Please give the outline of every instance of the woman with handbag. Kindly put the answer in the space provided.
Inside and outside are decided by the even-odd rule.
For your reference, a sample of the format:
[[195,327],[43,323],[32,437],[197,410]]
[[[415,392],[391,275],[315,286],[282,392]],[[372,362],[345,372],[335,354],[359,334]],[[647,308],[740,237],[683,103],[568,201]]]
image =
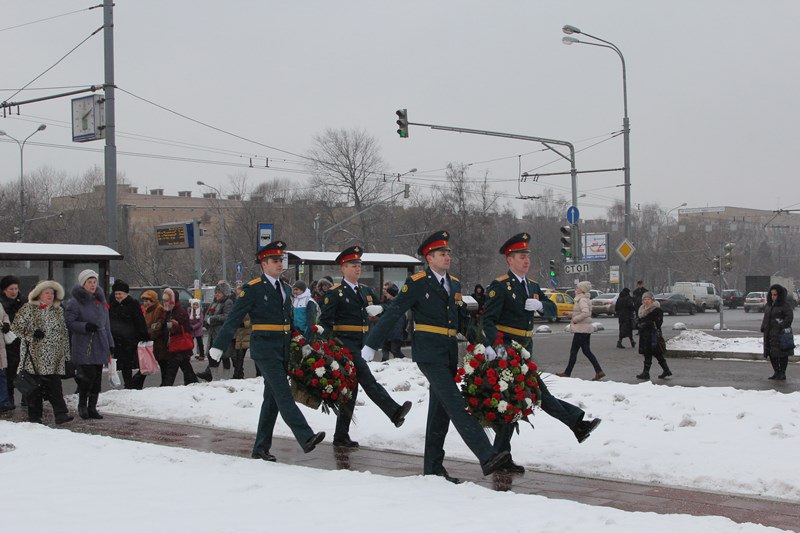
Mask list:
[[191,365],[191,361],[194,345],[194,339],[191,334],[188,314],[175,297],[174,291],[167,287],[162,294],[162,306],[164,310],[163,326],[162,331],[165,335],[168,354],[166,375],[161,385],[173,386],[179,367],[183,373],[184,384],[188,385],[199,381]]
[[101,387],[103,365],[109,364],[114,351],[114,341],[112,336],[107,302],[103,290],[98,284],[98,274],[89,268],[80,272],[78,276],[78,284],[73,287],[72,292],[73,298],[68,302],[66,310],[66,322],[71,335],[72,356],[76,367],[76,380],[79,391],[78,412],[82,419],[103,419],[96,409]]
[[644,356],[644,368],[641,374],[635,376],[641,380],[650,380],[649,372],[652,362],[652,357],[656,358],[663,371],[658,377],[664,379],[672,375],[664,356],[664,343],[661,328],[663,321],[663,312],[660,308],[659,302],[655,301],[653,293],[648,291],[642,295],[642,304],[639,308],[637,314],[639,326],[639,353]]
[[25,396],[28,412],[28,421],[36,423],[42,423],[43,401],[45,396],[52,405],[56,424],[62,424],[72,420],[63,397],[61,377],[65,372],[66,361],[70,360],[70,344],[61,303],[64,297],[64,289],[58,282],[47,280],[37,284],[29,295],[29,301],[18,310],[10,330],[21,340],[20,348],[22,357],[19,372],[15,381],[16,387],[20,392],[29,389]]
[[571,317],[570,327],[573,334],[573,338],[567,366],[564,372],[558,372],[557,375],[563,377],[570,377],[577,360],[577,354],[580,349],[592,365],[595,372],[594,381],[598,381],[606,377],[596,357],[590,349],[591,335],[594,331],[592,320],[592,304],[589,296],[592,286],[587,280],[577,283],[574,310]]
[[165,334],[163,330],[165,312],[159,301],[159,296],[154,290],[147,290],[142,294],[141,299],[146,324],[150,340],[153,341],[153,354],[160,368],[161,376],[161,386],[165,386],[165,380],[167,376],[167,372],[169,353],[167,349]]
[[125,389],[142,389],[146,377],[138,371],[134,376],[133,370],[139,368],[138,347],[139,342],[150,340],[142,311],[135,299],[129,296],[130,289],[128,284],[122,280],[117,279],[112,286],[113,298],[110,303],[109,314],[111,331],[114,341],[114,357],[121,372]]
[[[788,357],[794,353],[794,344],[791,329],[793,318],[793,312],[790,304],[787,300],[787,289],[779,284],[775,284],[770,287],[762,321],[761,330],[763,334],[764,356],[770,359],[774,372],[768,379],[782,381],[786,381],[786,370],[788,366]],[[785,331],[788,327],[790,331]]]

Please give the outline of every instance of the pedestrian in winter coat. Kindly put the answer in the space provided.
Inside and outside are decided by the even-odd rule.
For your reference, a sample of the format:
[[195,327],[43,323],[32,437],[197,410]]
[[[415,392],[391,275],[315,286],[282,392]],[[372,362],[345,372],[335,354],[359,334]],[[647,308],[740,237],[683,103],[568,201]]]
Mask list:
[[643,302],[643,296],[646,292],[650,292],[645,288],[643,280],[640,280],[636,282],[636,286],[637,285],[632,294],[633,302],[634,305],[637,310],[640,308]]
[[203,339],[204,335],[204,313],[199,299],[190,299],[190,308],[188,311],[190,328],[190,332],[196,343],[197,357],[198,360],[205,360],[205,352]]
[[791,327],[793,320],[793,311],[790,304],[787,300],[787,289],[779,284],[775,284],[770,287],[761,327],[763,335],[764,357],[770,359],[774,372],[770,379],[782,381],[786,381],[786,371],[788,364],[788,357],[793,354],[795,348],[781,349],[779,337],[782,330]]
[[47,398],[52,406],[56,424],[61,424],[72,420],[63,397],[61,378],[65,373],[66,361],[70,360],[70,343],[61,303],[64,297],[64,289],[58,282],[47,280],[37,284],[29,295],[29,302],[23,305],[16,314],[10,330],[21,340],[20,349],[22,355],[21,368],[33,375],[38,384],[37,389],[25,398],[28,409],[28,418],[29,422],[42,423],[43,399]]
[[[406,315],[404,313],[396,322],[390,331],[382,346],[382,360],[387,361],[391,353],[392,358],[399,359],[405,358],[402,352],[402,344],[405,338],[405,332],[407,325]],[[385,289],[388,298],[383,303],[387,308],[393,300],[399,293],[399,289],[395,284],[391,283],[389,287]]]
[[252,334],[252,324],[248,313],[243,320],[243,325],[236,330],[234,344],[236,350],[233,359],[233,374],[232,379],[244,379],[244,373],[243,368],[245,356],[247,351],[250,347],[250,343]]
[[480,284],[476,284],[473,292],[471,296],[475,299],[478,304],[478,309],[470,314],[476,319],[480,317],[483,312],[486,300],[486,296],[484,288]]
[[114,341],[114,357],[117,361],[118,368],[121,372],[125,389],[142,389],[146,377],[138,372],[133,376],[133,370],[139,368],[138,355],[138,343],[150,340],[145,319],[140,306],[136,300],[129,296],[129,285],[121,280],[116,280],[112,286],[113,298],[110,303],[109,314],[111,331]]
[[577,355],[579,348],[590,362],[595,370],[595,377],[591,380],[600,381],[605,375],[597,359],[590,349],[590,339],[594,329],[592,322],[592,303],[589,295],[592,287],[591,283],[587,281],[579,282],[576,288],[576,295],[574,301],[574,310],[572,314],[570,326],[573,333],[573,337],[568,364],[566,370],[556,374],[562,377],[569,377],[577,360]]
[[[215,295],[214,300],[207,310],[205,316],[205,321],[208,331],[208,345],[209,349],[218,335],[228,315],[232,310],[234,305],[234,301],[231,295],[231,289],[229,283],[222,279],[215,288]],[[209,357],[207,366],[205,370],[197,374],[198,378],[211,382],[213,378],[212,369],[219,367],[220,363]],[[235,348],[233,342],[223,351],[222,360],[223,369],[230,369],[231,365],[231,359],[235,354]]]
[[636,376],[639,380],[650,380],[649,370],[652,363],[652,357],[656,358],[663,371],[658,377],[664,379],[672,375],[663,354],[659,340],[662,336],[661,327],[663,323],[663,313],[658,302],[654,298],[653,294],[649,291],[642,294],[642,304],[637,313],[639,325],[639,353],[644,356],[644,367],[642,373]]
[[96,408],[100,392],[103,366],[108,364],[113,354],[114,342],[111,332],[108,305],[102,288],[98,286],[98,274],[89,268],[79,273],[78,282],[72,289],[72,298],[67,305],[65,315],[67,326],[71,334],[72,359],[76,367],[76,379],[79,389],[78,411],[82,419],[102,419]]
[[167,374],[161,385],[173,386],[179,367],[182,372],[185,385],[196,383],[198,379],[191,365],[192,348],[182,351],[170,351],[170,339],[179,334],[190,331],[189,319],[188,314],[177,299],[172,289],[166,287],[162,294],[162,306],[164,310],[164,315],[162,332],[165,336],[168,354]]
[[[7,385],[6,372],[8,364],[5,342],[0,342],[0,412],[13,410],[15,407],[14,403],[10,399]],[[10,322],[4,309],[0,305],[0,322],[4,335],[14,336],[10,331]]]
[[310,291],[302,280],[299,280],[294,283],[292,291],[293,297],[292,303],[293,307],[293,326],[298,331],[306,338],[310,338],[310,330],[311,326],[316,325],[318,321],[320,313],[320,308],[317,302],[313,299]]
[[617,344],[617,348],[623,349],[622,340],[629,337],[632,349],[636,346],[633,336],[634,315],[636,311],[630,291],[627,287],[622,289],[617,299],[615,306],[615,314],[617,315],[619,327],[619,336]]
[[148,331],[149,337],[153,342],[153,353],[160,367],[161,379],[161,386],[164,386],[167,374],[168,358],[169,355],[163,330],[165,312],[159,302],[159,298],[156,292],[152,290],[147,290],[142,294],[141,299],[144,310],[145,321]]
[[[8,316],[9,322],[13,324],[16,314],[23,304],[19,288],[20,280],[13,275],[8,275],[0,279],[0,302]],[[6,376],[9,399],[12,405],[15,405],[14,390],[15,392],[14,383],[20,362],[20,338],[15,338],[9,344],[8,340],[15,336],[7,336],[5,342],[7,361]],[[5,335],[5,328],[3,329]]]

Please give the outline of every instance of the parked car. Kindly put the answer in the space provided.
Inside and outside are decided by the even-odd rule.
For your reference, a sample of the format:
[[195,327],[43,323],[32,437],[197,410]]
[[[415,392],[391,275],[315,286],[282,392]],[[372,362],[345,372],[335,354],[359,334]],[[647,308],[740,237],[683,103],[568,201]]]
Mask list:
[[717,294],[715,286],[711,283],[703,282],[676,282],[672,288],[672,293],[678,293],[682,294],[688,299],[693,301],[698,312],[705,312],[706,309],[713,309],[719,312],[722,306],[722,298]]
[[[565,289],[558,288],[553,292],[562,292],[574,299],[576,291],[575,288],[571,288]],[[589,292],[590,299],[593,299],[601,294],[601,291],[592,288]]]
[[763,312],[767,301],[767,292],[751,292],[746,295],[743,307],[745,312],[748,313],[752,311]]
[[670,315],[675,315],[682,312],[694,315],[697,309],[694,303],[682,294],[676,293],[663,293],[655,295],[655,299],[660,305],[663,312]]
[[722,295],[723,301],[723,305],[731,309],[734,309],[738,307],[743,306],[745,298],[744,292],[737,289],[731,289],[727,290],[723,290]]
[[599,295],[591,300],[592,304],[592,315],[597,316],[603,314],[610,316],[615,316],[615,306],[618,297],[618,293],[605,293]]
[[574,308],[574,302],[573,298],[566,294],[561,292],[545,291],[545,294],[557,305],[557,317],[553,320],[557,322],[562,318],[570,318]]
[[[164,285],[165,286],[153,286],[131,287],[130,290],[129,295],[141,303],[141,296],[146,290],[154,290],[161,299],[163,291],[168,286]],[[171,287],[184,309],[189,309],[189,300],[195,297],[185,287]]]

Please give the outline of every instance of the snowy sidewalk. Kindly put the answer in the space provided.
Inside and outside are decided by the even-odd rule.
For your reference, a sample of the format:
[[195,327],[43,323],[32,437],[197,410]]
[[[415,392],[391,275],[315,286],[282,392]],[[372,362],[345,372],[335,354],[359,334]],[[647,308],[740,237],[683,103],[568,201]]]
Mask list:
[[[800,505],[737,496],[626,482],[531,471],[520,477],[497,476],[493,478],[481,476],[476,462],[449,459],[445,462],[449,472],[458,477],[495,490],[508,490],[522,494],[532,494],[631,511],[647,511],[661,513],[681,513],[699,516],[708,515],[727,517],[737,522],[748,522],[800,531]],[[249,458],[254,436],[249,433],[116,415],[105,415],[104,421],[85,421],[77,419],[61,428],[74,431]],[[276,438],[272,451],[281,463],[301,465],[324,470],[347,469],[394,477],[420,475],[423,458],[417,455],[363,448],[352,452],[335,448],[326,441],[310,454],[303,454],[293,439]],[[3,420],[24,421],[24,410],[17,409],[12,416],[4,415]]]

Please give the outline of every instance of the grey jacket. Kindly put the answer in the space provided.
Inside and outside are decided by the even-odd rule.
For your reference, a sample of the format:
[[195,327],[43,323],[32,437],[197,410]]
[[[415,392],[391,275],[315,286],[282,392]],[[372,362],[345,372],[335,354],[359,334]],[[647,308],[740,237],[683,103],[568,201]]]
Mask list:
[[[71,342],[72,359],[75,365],[108,364],[114,343],[110,327],[108,308],[103,290],[98,286],[94,295],[77,284],[72,291],[72,299],[67,303],[65,315],[67,327],[71,335]],[[89,322],[98,326],[98,331],[94,332],[87,331],[86,326]]]

